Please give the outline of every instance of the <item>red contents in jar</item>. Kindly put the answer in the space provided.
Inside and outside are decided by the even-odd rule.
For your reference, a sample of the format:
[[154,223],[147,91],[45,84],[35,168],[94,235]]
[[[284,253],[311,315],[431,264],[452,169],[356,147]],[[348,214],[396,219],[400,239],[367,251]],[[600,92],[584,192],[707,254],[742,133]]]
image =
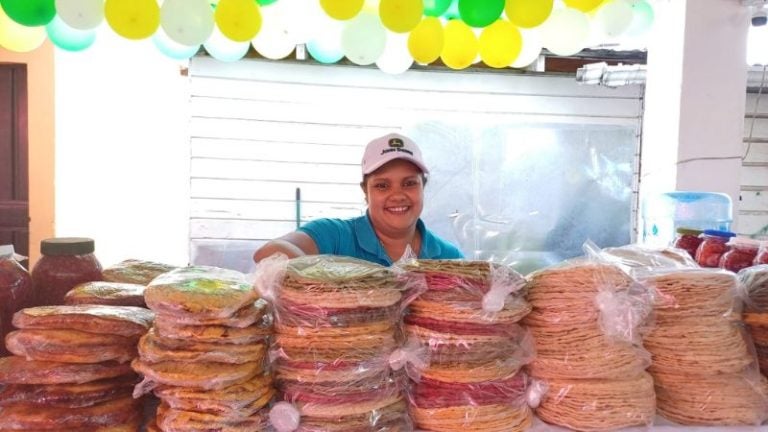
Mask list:
[[754,265],[768,264],[768,248],[766,245],[762,245],[764,246],[761,246],[758,253],[753,262],[753,266]]
[[729,232],[712,230],[704,230],[703,239],[696,252],[695,259],[700,266],[713,268],[719,266],[721,256],[731,248],[727,244],[729,238],[734,236],[735,234]]
[[758,252],[758,243],[746,240],[734,240],[731,244],[731,249],[722,255],[719,265],[720,267],[734,272],[738,272],[744,268],[749,267],[753,264]]
[[80,283],[102,280],[102,267],[93,254],[94,246],[93,240],[80,238],[58,238],[44,240],[41,244],[41,251],[43,255],[32,270],[32,276],[37,292],[36,305],[60,305],[64,303],[64,298],[67,292]]
[[0,356],[6,356],[11,354],[5,349],[4,341],[6,334],[13,330],[12,322],[13,314],[18,311],[24,308],[32,305],[34,295],[32,278],[26,270],[16,261],[12,257],[0,258]]
[[682,249],[687,251],[691,258],[695,258],[696,252],[703,239],[700,237],[701,231],[697,230],[692,230],[681,228],[677,230],[678,236],[673,245],[676,248]]

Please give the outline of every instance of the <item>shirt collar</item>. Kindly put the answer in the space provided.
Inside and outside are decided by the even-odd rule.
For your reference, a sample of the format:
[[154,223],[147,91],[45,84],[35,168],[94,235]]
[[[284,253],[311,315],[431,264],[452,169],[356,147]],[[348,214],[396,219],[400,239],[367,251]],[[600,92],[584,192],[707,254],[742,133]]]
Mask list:
[[[366,215],[358,218],[355,224],[355,229],[359,246],[365,251],[378,257],[386,261],[391,261],[374,231],[367,211]],[[426,258],[439,256],[441,252],[441,248],[439,244],[435,239],[431,232],[427,230],[423,221],[419,218],[417,221],[416,228],[421,235],[422,243],[419,258]]]

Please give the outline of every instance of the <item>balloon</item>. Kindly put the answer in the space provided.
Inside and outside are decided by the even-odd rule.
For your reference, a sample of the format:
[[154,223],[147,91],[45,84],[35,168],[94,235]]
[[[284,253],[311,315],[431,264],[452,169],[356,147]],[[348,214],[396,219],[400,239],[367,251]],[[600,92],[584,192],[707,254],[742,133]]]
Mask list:
[[629,29],[626,31],[626,35],[634,37],[642,36],[649,31],[652,26],[654,19],[654,12],[652,6],[645,0],[640,0],[632,3],[633,15],[633,19]]
[[499,18],[504,9],[505,4],[505,0],[458,0],[458,7],[461,19],[467,24],[473,27],[481,28],[491,24]]
[[530,29],[532,30],[521,29],[522,41],[522,48],[517,58],[513,62],[511,66],[515,68],[523,68],[528,66],[538,59],[542,49],[542,44],[538,29]]
[[623,0],[613,0],[605,3],[598,9],[594,17],[595,24],[604,35],[610,38],[614,38],[623,34],[631,25],[633,18],[633,10],[630,4]]
[[233,41],[238,42],[248,42],[256,36],[260,29],[262,24],[262,20],[260,10],[258,3],[253,0],[220,0],[214,12],[215,21],[222,34]]
[[240,42],[234,41],[226,37],[219,29],[215,27],[210,37],[203,45],[205,49],[211,56],[220,61],[227,62],[231,62],[239,60],[245,56],[250,46],[250,42]]
[[457,19],[461,19],[458,4],[458,0],[452,0],[448,8],[442,16],[444,18],[447,20]]
[[282,9],[271,6],[262,8],[263,20],[263,25],[257,36],[250,42],[257,52],[266,58],[275,60],[285,58],[294,51],[296,44],[289,37],[288,33],[286,32],[287,22],[291,17]]
[[588,16],[584,13],[572,8],[565,8],[554,11],[552,15],[541,28],[541,34],[543,46],[556,55],[561,56],[569,56],[580,52],[585,46],[590,34],[590,22]]
[[505,7],[506,15],[510,22],[522,28],[531,28],[536,27],[544,23],[551,14],[555,0],[507,0]]
[[18,23],[29,27],[44,25],[50,22],[56,14],[54,0],[2,0],[2,7],[9,18]]
[[278,0],[257,0],[260,6],[265,6],[270,5],[276,2]]
[[422,64],[428,64],[433,62],[439,58],[444,46],[444,32],[440,19],[433,17],[425,17],[419,24],[409,35],[408,44],[408,50],[415,61]]
[[[327,21],[332,21],[322,10],[320,3],[316,0],[281,0],[277,3],[273,4],[269,7],[276,11],[278,15],[285,17],[283,20],[284,28],[288,38],[293,41],[296,45],[306,43],[319,33],[319,28]],[[301,11],[299,14],[295,11]]]
[[519,55],[522,47],[522,36],[519,30],[512,24],[505,20],[498,20],[484,29],[481,34],[479,40],[479,47],[480,55],[484,63],[489,66],[495,68],[501,68],[509,66]]
[[451,20],[446,25],[444,30],[445,44],[441,54],[441,58],[448,67],[459,70],[469,67],[474,61],[478,53],[478,42],[474,32],[463,22],[459,20]]
[[452,0],[423,0],[424,15],[434,17],[438,17],[444,14],[448,9],[451,6]]
[[132,39],[136,40],[148,38],[157,30],[160,24],[160,10],[155,0],[106,0],[104,6],[104,12],[107,22],[116,33],[128,39]]
[[74,52],[83,50],[89,47],[96,41],[96,30],[85,30],[75,29],[66,24],[59,16],[55,16],[53,20],[45,26],[46,33],[53,44],[58,47],[65,50]]
[[8,50],[18,52],[28,52],[37,48],[42,45],[46,38],[46,33],[44,27],[40,26],[34,27],[29,27],[21,25],[9,18],[5,13],[2,7],[0,7],[0,45]]
[[321,63],[328,64],[336,63],[344,57],[344,54],[341,43],[341,36],[344,26],[343,22],[332,19],[329,17],[324,17],[319,26],[315,37],[306,43],[307,52],[317,61]]
[[93,29],[100,25],[104,18],[104,0],[55,0],[56,11],[59,17],[69,26],[75,29],[86,30]]
[[566,6],[573,8],[586,13],[591,11],[597,8],[604,0],[563,0]]
[[161,29],[156,32],[151,38],[153,43],[158,50],[166,56],[172,59],[179,60],[183,60],[188,59],[195,55],[200,49],[200,44],[189,46],[178,43],[172,39]]
[[353,18],[359,14],[362,9],[364,4],[364,0],[320,0],[321,6],[328,16],[338,20],[348,20]]
[[370,13],[361,13],[354,19],[346,23],[342,33],[342,48],[347,58],[354,63],[360,65],[369,65],[375,62],[382,53],[384,49],[386,41],[386,32],[380,21],[378,16]]
[[408,70],[413,63],[413,59],[410,55],[408,49],[408,35],[395,33],[388,33],[386,37],[386,42],[384,51],[376,62],[377,67],[385,73],[394,74],[399,74]]
[[208,0],[165,0],[161,8],[161,26],[167,36],[174,41],[182,45],[191,46],[197,46],[206,41],[212,32],[214,26],[213,11]]
[[420,22],[423,12],[422,0],[381,0],[379,7],[379,15],[384,26],[385,27],[395,33],[407,33],[414,29]]

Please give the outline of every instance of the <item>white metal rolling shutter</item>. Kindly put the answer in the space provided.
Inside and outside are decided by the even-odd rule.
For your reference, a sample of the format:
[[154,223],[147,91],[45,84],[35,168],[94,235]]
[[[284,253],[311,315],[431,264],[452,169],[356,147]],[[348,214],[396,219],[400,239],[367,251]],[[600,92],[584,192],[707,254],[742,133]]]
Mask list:
[[749,235],[768,236],[768,73],[764,76],[762,68],[750,70],[748,82],[748,90],[745,111],[744,140],[744,150],[741,175],[741,201],[739,207],[737,230],[741,235]]
[[[364,212],[363,196],[358,185],[360,180],[359,161],[363,146],[371,137],[400,129],[415,116],[424,117],[435,116],[447,121],[460,121],[469,115],[486,117],[525,116],[541,121],[604,123],[610,125],[631,125],[639,132],[642,113],[642,88],[637,86],[614,89],[578,85],[572,76],[561,76],[469,71],[413,70],[399,76],[390,76],[374,68],[256,60],[222,63],[206,57],[195,57],[191,63],[191,180],[190,254],[193,263],[203,263],[249,270],[252,251],[266,241],[296,228],[295,190],[300,186],[302,195],[302,221],[324,216],[349,217]],[[635,162],[634,200],[636,204],[638,166]]]

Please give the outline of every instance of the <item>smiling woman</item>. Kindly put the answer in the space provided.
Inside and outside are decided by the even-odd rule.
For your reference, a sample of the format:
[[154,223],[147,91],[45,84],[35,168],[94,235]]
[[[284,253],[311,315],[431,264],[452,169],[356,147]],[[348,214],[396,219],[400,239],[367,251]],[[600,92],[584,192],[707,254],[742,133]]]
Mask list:
[[365,215],[350,219],[317,219],[288,234],[267,243],[254,253],[254,261],[258,262],[274,253],[283,253],[290,257],[315,254],[328,254],[350,256],[385,265],[390,265],[405,255],[409,249],[420,259],[440,259],[463,258],[462,253],[453,245],[440,238],[427,229],[420,218],[423,207],[424,189],[429,171],[423,161],[420,149],[410,138],[398,134],[389,134],[372,140],[367,146],[362,161],[362,186],[368,208]]

